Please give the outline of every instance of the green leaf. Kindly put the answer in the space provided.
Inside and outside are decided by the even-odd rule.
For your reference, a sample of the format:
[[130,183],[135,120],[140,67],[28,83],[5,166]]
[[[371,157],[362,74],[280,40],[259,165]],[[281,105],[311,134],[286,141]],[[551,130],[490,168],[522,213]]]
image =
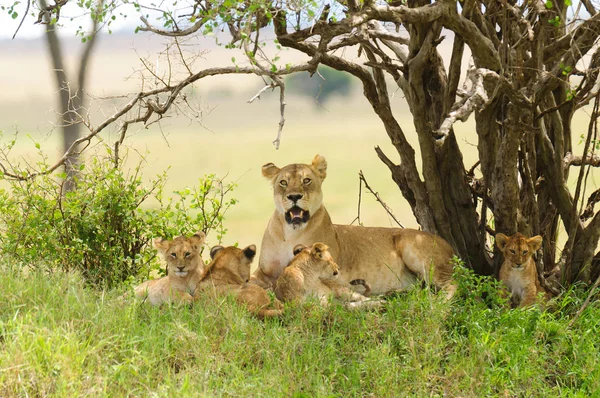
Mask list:
[[11,16],[13,18],[11,19],[16,19],[18,17],[18,13],[17,12],[13,12]]
[[236,59],[235,57],[234,57],[231,58],[232,63],[234,63],[235,65]]
[[553,8],[553,4],[552,1],[548,0],[547,0],[545,4],[545,7],[549,9]]

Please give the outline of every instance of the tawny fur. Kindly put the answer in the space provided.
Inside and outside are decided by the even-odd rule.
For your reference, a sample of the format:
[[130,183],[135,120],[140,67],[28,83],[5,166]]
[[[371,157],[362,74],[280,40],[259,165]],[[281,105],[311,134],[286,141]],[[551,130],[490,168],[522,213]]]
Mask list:
[[[349,288],[344,282],[339,279],[339,268],[325,244],[318,242],[309,247],[298,245],[294,250],[295,256],[279,277],[274,291],[278,299],[284,301],[296,301],[301,302],[311,298],[317,298],[322,305],[328,305],[330,299],[334,297],[345,303],[348,308],[369,307],[376,307],[382,303],[378,300],[370,300]],[[303,248],[298,251],[298,246]]]
[[250,269],[252,261],[256,253],[256,245],[251,245],[242,250],[232,246],[228,247],[216,246],[211,249],[212,262],[207,266],[206,274],[198,287],[197,299],[204,294],[212,294],[217,296],[229,294],[235,295],[237,302],[243,305],[252,313],[260,319],[280,316],[283,312],[283,305],[275,298],[272,303],[266,290],[259,286],[248,282],[250,275]]
[[167,267],[167,276],[158,279],[147,281],[136,287],[134,291],[136,297],[156,306],[169,302],[182,303],[191,303],[198,283],[204,275],[204,263],[201,257],[200,250],[205,239],[205,233],[198,232],[190,237],[180,236],[170,240],[158,238],[153,240],[153,244],[165,260]]
[[452,280],[453,266],[451,259],[454,253],[450,245],[442,238],[429,233],[412,229],[378,228],[333,224],[323,202],[322,184],[326,176],[327,163],[324,157],[317,155],[311,164],[290,164],[280,169],[272,163],[263,165],[262,174],[271,181],[274,193],[275,209],[263,237],[258,268],[253,275],[253,280],[265,287],[273,286],[293,256],[293,247],[298,244],[309,246],[316,242],[325,243],[342,270],[341,280],[346,284],[355,279],[362,279],[370,282],[374,294],[382,294],[392,291],[403,290],[413,286],[418,278],[430,282],[446,291],[450,299],[457,288]]
[[535,303],[538,293],[543,293],[546,298],[546,291],[540,284],[533,256],[541,246],[542,242],[542,237],[538,235],[531,238],[528,238],[519,233],[517,233],[509,237],[499,232],[496,236],[496,244],[504,256],[504,261],[500,270],[499,278],[509,290],[511,294],[511,300],[515,306],[523,307],[531,305]]

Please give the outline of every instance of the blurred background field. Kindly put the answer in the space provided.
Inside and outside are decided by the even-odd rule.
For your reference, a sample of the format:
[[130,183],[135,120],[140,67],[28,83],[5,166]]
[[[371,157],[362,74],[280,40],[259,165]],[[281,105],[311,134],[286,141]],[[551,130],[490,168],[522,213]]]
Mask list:
[[[213,173],[239,184],[232,196],[240,200],[227,216],[226,226],[229,230],[224,243],[259,244],[265,227],[273,209],[271,186],[261,175],[261,166],[270,161],[280,166],[294,162],[309,163],[316,154],[323,154],[328,160],[328,176],[324,186],[326,204],[335,223],[351,223],[357,215],[359,181],[357,172],[363,171],[369,183],[393,209],[397,218],[407,226],[417,227],[408,205],[391,179],[389,171],[378,159],[373,148],[378,145],[395,161],[397,156],[381,124],[364,98],[357,82],[353,82],[351,92],[343,96],[337,95],[324,102],[289,92],[287,99],[286,120],[280,149],[276,150],[272,143],[276,136],[279,119],[278,92],[267,91],[254,103],[246,103],[263,85],[262,79],[254,76],[231,76],[201,80],[188,95],[189,101],[201,114],[195,121],[181,114],[170,114],[158,124],[130,130],[128,162],[133,166],[143,157],[145,161],[144,176],[148,179],[168,169],[167,193],[196,184],[200,176]],[[56,88],[44,40],[0,40],[0,51],[11,56],[0,58],[0,126],[5,142],[18,132],[18,143],[11,155],[15,162],[22,158],[34,163],[36,150],[33,141],[39,142],[52,161],[60,155],[60,130],[56,128]],[[112,102],[99,99],[134,92],[140,88],[134,72],[141,67],[140,57],[150,57],[164,47],[164,41],[153,36],[116,34],[101,36],[89,70],[89,95],[96,98],[90,104],[92,114],[97,121],[112,111]],[[394,226],[394,222],[372,196],[363,190],[361,220],[366,225]],[[208,66],[231,65],[231,51],[215,46],[213,41],[207,39],[197,46],[207,45],[210,51],[202,61]],[[407,135],[415,142],[411,119],[402,100],[399,96],[395,101]],[[74,56],[81,51],[78,40],[67,39],[66,53],[73,69]],[[114,130],[105,135],[101,138],[114,138]]]

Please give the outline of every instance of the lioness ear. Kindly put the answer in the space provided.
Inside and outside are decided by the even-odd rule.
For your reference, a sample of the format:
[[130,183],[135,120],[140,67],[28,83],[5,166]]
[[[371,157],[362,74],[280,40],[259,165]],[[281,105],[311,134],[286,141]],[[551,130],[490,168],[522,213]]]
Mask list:
[[295,256],[301,252],[307,247],[302,244],[297,244],[293,249],[293,255]]
[[218,246],[214,246],[210,251],[210,255],[211,259],[214,259],[215,255],[220,251],[224,249],[224,247],[222,246],[216,245]]
[[322,243],[318,242],[313,245],[311,250],[311,254],[315,257],[319,259],[323,259],[323,252],[325,252],[328,248],[328,246]]
[[168,242],[170,242],[166,239],[160,238],[156,238],[152,241],[153,243],[153,247],[159,251],[159,252],[164,253],[168,248]]
[[255,245],[251,245],[242,250],[246,258],[247,258],[252,261],[256,254],[256,247]]
[[533,252],[537,252],[537,250],[539,250],[542,244],[543,238],[539,235],[533,237],[528,239],[527,242],[530,248]]
[[317,175],[323,180],[326,178],[327,163],[325,157],[322,156],[317,154],[314,158],[312,162],[312,168]]
[[201,245],[204,243],[206,236],[204,232],[200,231],[198,231],[190,238],[192,242],[195,249],[198,249],[200,245]]
[[267,178],[270,179],[274,179],[281,170],[281,169],[276,166],[272,163],[268,163],[262,166],[262,175]]
[[500,250],[500,251],[504,252],[504,250],[508,242],[508,240],[509,238],[505,235],[501,233],[497,233],[495,237],[497,246]]

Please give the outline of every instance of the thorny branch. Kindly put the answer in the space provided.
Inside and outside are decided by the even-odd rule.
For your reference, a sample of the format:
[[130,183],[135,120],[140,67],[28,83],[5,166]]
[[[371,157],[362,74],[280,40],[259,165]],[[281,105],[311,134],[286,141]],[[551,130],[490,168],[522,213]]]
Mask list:
[[[359,172],[359,179],[364,185],[367,190],[376,198],[377,202],[379,202],[388,214],[401,228],[405,228],[398,220],[394,215],[391,209],[381,198],[378,192],[374,192],[367,182],[361,169]],[[360,205],[360,200],[359,202],[359,207]]]

